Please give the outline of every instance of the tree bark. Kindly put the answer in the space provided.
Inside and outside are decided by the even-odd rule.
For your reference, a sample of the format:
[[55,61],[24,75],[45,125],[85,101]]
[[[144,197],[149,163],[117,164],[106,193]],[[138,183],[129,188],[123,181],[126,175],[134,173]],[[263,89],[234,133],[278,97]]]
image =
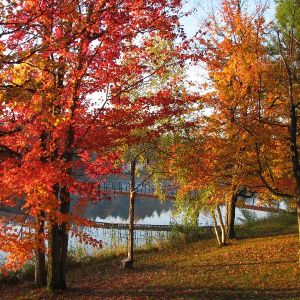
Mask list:
[[[64,290],[67,288],[66,279],[67,270],[66,265],[67,260],[68,242],[68,222],[63,222],[59,224],[56,219],[50,226],[49,248],[48,261],[48,269],[47,286],[49,290]],[[57,189],[57,191],[59,198],[61,202],[60,211],[63,217],[69,213],[70,207],[70,194],[65,186]]]
[[60,241],[59,232],[59,226],[57,222],[53,222],[50,226],[49,239],[49,243],[48,264],[47,285],[47,288],[50,290],[64,289],[65,288],[60,281],[60,265],[59,261],[61,245]]
[[[58,220],[54,219],[53,220],[49,220],[50,224],[49,234],[48,257],[48,263],[47,284],[47,288],[52,291],[59,289],[65,289],[66,287],[60,280],[61,276],[60,275],[61,272],[60,265],[61,241],[60,228]],[[61,197],[61,188],[60,184],[55,184],[54,189],[55,194],[59,201]]]
[[127,259],[123,260],[123,266],[126,268],[133,268],[133,258],[134,238],[134,214],[135,194],[135,176],[136,164],[136,160],[131,161],[130,176],[130,193],[129,210],[129,214],[128,235],[128,255]]
[[[299,245],[300,243],[300,202],[298,199],[297,204],[297,217],[298,223],[299,239]],[[300,249],[298,252],[299,256],[298,258],[299,260],[299,264],[300,262]]]
[[226,237],[229,239],[233,239],[236,237],[235,232],[235,215],[237,199],[238,198],[236,194],[234,193],[233,193],[230,200],[227,202],[226,221]]
[[[290,40],[288,45],[288,51],[285,56],[283,52],[281,46],[279,50],[284,64],[287,77],[287,85],[289,101],[289,115],[290,119],[289,130],[289,136],[290,148],[291,160],[293,168],[293,173],[296,184],[296,196],[295,194],[297,209],[298,230],[299,240],[300,245],[300,168],[298,143],[298,136],[299,132],[298,125],[298,118],[296,109],[298,105],[297,103],[298,99],[295,104],[294,95],[294,78],[295,68],[294,71],[290,60],[294,54],[295,45],[294,28],[293,29],[289,32]],[[279,45],[281,45],[280,37],[278,31],[278,37]],[[298,258],[300,264],[300,249]]]
[[[299,160],[298,139],[297,140],[298,132],[298,119],[296,110],[296,106],[294,102],[293,81],[291,71],[287,65],[286,69],[288,77],[288,86],[290,105],[290,126],[289,130],[290,136],[290,147],[291,155],[293,166],[293,172],[296,184],[296,198],[298,226],[299,238],[299,245],[300,243],[300,164]],[[299,251],[299,264],[300,262],[300,249]]]
[[46,286],[47,282],[46,278],[45,249],[44,234],[45,218],[45,214],[42,210],[39,215],[39,216],[36,217],[37,233],[37,247],[35,255],[35,286],[37,287],[41,287]]
[[[60,284],[64,290],[65,289],[67,288],[66,280],[67,268],[67,259],[68,247],[69,229],[68,222],[64,222],[60,225],[61,243],[60,264]],[[60,212],[65,215],[68,215],[70,210],[70,194],[65,186],[62,189],[62,202]]]
[[197,212],[195,212],[195,213],[192,220],[194,226],[197,227],[199,226],[198,221],[200,213],[199,211]]
[[[36,217],[36,224],[37,244],[37,248],[35,254],[35,287],[42,287],[47,285],[46,262],[45,255],[45,241],[44,236],[45,232],[45,220],[46,214],[42,209]],[[44,152],[46,149],[46,144],[48,136],[47,131],[43,130],[40,136],[40,140],[41,148]],[[43,164],[48,160],[42,155],[40,159]]]

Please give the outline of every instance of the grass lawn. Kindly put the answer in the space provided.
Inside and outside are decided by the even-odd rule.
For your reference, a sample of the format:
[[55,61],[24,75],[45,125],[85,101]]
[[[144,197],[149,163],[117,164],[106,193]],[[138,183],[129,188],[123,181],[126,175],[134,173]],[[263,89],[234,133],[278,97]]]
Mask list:
[[[51,295],[43,289],[34,289],[32,282],[27,281],[14,284],[3,284],[0,288],[1,299],[300,299],[300,268],[298,262],[298,238],[293,224],[282,228],[282,232],[277,232],[278,236],[266,236],[268,231],[260,231],[259,225],[265,228],[265,224],[259,224],[256,232],[259,237],[246,238],[230,241],[228,245],[221,248],[217,246],[215,239],[204,240],[192,243],[180,243],[172,247],[155,248],[147,251],[137,251],[135,258],[135,268],[131,270],[123,270],[120,266],[120,261],[125,255],[120,255],[116,257],[101,257],[93,258],[79,265],[73,265],[70,271],[68,280],[69,290]],[[250,231],[254,235],[255,224]]]

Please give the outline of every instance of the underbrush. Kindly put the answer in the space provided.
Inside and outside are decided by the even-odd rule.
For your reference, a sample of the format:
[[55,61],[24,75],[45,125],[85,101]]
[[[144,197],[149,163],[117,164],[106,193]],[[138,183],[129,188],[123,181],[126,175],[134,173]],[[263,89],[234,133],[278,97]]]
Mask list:
[[212,232],[210,228],[206,227],[200,227],[196,225],[190,224],[183,225],[175,224],[173,227],[170,235],[166,241],[163,241],[161,246],[176,246],[181,245],[187,243],[191,243],[206,239],[212,236]]
[[11,285],[13,284],[17,284],[18,282],[29,281],[33,281],[34,279],[34,265],[31,261],[27,263],[18,271],[0,272],[0,286],[3,284]]
[[80,244],[75,247],[73,247],[69,250],[67,263],[67,267],[70,269],[77,267],[83,263],[87,265],[102,262],[109,261],[118,257],[122,255],[127,252],[127,247],[123,245],[114,246],[113,248],[103,248],[105,249],[98,248],[94,248],[88,249],[90,248]]

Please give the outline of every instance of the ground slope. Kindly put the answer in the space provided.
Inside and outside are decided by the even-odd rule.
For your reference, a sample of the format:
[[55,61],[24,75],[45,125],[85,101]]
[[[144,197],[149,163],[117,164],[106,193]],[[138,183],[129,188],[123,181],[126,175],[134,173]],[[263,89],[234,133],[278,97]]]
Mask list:
[[73,268],[69,273],[69,290],[51,296],[43,289],[37,290],[33,288],[32,283],[26,282],[10,285],[3,285],[0,289],[1,299],[274,299],[300,299],[300,268],[298,264],[298,242],[296,233],[278,236],[236,240],[221,248],[217,246],[214,239],[188,244],[182,244],[170,248],[154,249],[150,251],[139,252],[136,256],[135,269],[128,271],[120,267],[120,257],[108,259],[97,258]]

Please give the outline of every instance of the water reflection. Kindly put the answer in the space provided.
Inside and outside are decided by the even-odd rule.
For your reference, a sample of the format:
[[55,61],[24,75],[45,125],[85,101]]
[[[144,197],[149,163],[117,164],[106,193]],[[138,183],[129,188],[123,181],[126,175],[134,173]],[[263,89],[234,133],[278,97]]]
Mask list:
[[[181,216],[174,217],[175,208],[175,204],[174,200],[169,200],[161,201],[156,198],[137,197],[135,204],[135,223],[143,224],[164,225],[168,225],[175,222],[181,223]],[[111,223],[126,223],[128,219],[129,195],[111,194],[106,200],[102,200],[94,204],[89,204],[86,209],[84,216],[89,219],[96,221],[99,221]],[[200,226],[212,226],[212,221],[211,216],[201,213],[200,212],[198,222]],[[236,211],[236,224],[239,224],[243,221],[244,217],[241,209],[237,208]],[[256,211],[251,211],[254,218],[262,218],[267,216],[268,212]],[[224,216],[226,214],[224,205],[221,209]]]
[[[121,223],[127,222],[128,216],[129,199],[129,195],[123,195],[111,194],[108,199],[102,200],[97,203],[88,205],[85,211],[84,216],[89,219],[96,220],[104,220],[107,222],[114,222],[112,223],[123,222]],[[174,207],[174,202],[170,200],[161,201],[155,198],[136,198],[135,205],[135,223],[144,223],[143,220],[148,220],[147,224],[169,224],[171,214]]]

